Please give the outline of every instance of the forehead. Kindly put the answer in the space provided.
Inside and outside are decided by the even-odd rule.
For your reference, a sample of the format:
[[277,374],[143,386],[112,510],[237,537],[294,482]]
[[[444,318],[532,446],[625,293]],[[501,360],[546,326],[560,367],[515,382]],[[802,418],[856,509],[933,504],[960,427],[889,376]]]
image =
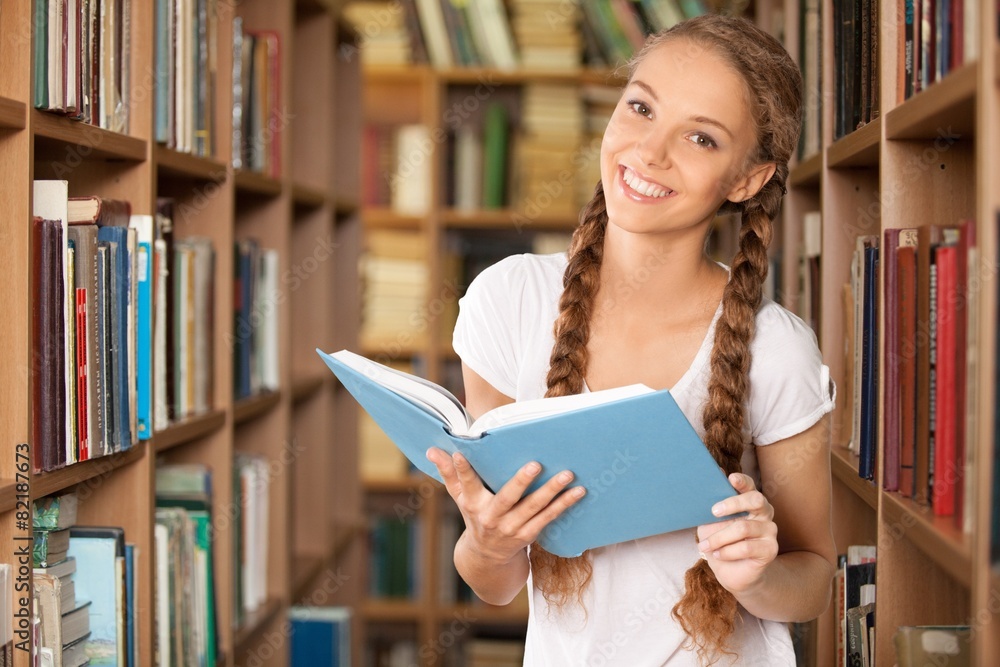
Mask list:
[[748,107],[746,99],[746,85],[741,75],[714,49],[689,39],[680,38],[666,41],[647,53],[637,65],[632,80],[640,80],[651,88],[659,100],[696,115],[705,115],[735,123],[748,117]]

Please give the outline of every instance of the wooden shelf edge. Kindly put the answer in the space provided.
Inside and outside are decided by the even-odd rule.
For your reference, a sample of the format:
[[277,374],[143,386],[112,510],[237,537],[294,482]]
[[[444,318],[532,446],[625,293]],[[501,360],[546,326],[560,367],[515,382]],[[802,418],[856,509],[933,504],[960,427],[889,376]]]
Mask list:
[[328,198],[327,194],[320,188],[300,183],[294,183],[292,187],[292,197],[295,205],[303,208],[312,209],[320,208],[327,202]]
[[415,474],[404,478],[394,479],[362,479],[362,487],[366,493],[393,493],[414,491],[419,489],[425,484],[431,484],[436,487],[441,486],[438,482],[427,476],[422,474]]
[[822,152],[818,152],[797,163],[790,172],[788,178],[788,184],[792,187],[802,187],[817,186],[820,184],[822,168]]
[[126,451],[109,455],[73,464],[60,469],[38,474],[32,478],[31,489],[31,498],[38,498],[50,495],[65,489],[71,486],[106,476],[114,470],[128,465],[142,458],[144,451],[143,440]]
[[441,220],[447,227],[462,228],[515,229],[519,231],[529,228],[572,230],[578,225],[578,220],[575,214],[530,216],[525,213],[509,209],[491,210],[461,211],[453,209],[445,209],[441,215]]
[[368,621],[418,621],[425,616],[424,608],[417,600],[401,600],[368,598],[361,605],[362,616]]
[[6,512],[15,509],[17,501],[16,496],[16,488],[17,484],[14,480],[6,479],[0,479],[0,513]]
[[323,556],[310,554],[299,554],[292,557],[292,584],[293,600],[298,600],[304,597],[308,585],[319,573],[322,569],[324,564]]
[[277,391],[269,391],[263,392],[257,395],[237,400],[233,406],[233,414],[234,424],[240,425],[256,418],[268,412],[280,403],[281,397],[281,390]]
[[20,130],[25,128],[27,124],[26,113],[26,105],[22,102],[12,99],[0,96],[0,128]]
[[846,447],[834,445],[831,449],[831,465],[833,476],[854,492],[857,496],[877,512],[878,504],[878,490],[875,484],[858,476],[858,465],[857,458]]
[[879,165],[879,146],[881,138],[881,118],[876,118],[865,125],[841,138],[827,148],[827,161],[829,167],[873,167]]
[[[900,104],[886,114],[886,138],[891,139],[936,139],[945,130],[962,133],[974,130],[975,98],[980,66],[977,61],[962,66],[949,73],[943,78]],[[951,118],[960,113],[958,127]]]
[[153,439],[154,451],[159,452],[200,439],[220,429],[225,423],[226,415],[224,410],[211,410],[213,411],[172,424],[162,431],[154,432]]
[[215,159],[177,151],[162,145],[156,144],[154,152],[155,160],[158,172],[189,178],[194,180],[223,182],[227,176],[227,165]]
[[92,125],[83,123],[36,109],[32,109],[30,115],[30,123],[35,137],[85,147],[89,150],[89,154],[99,157],[141,162],[147,159],[147,144],[145,140],[111,131]]
[[268,625],[282,610],[282,606],[279,600],[275,598],[269,598],[255,611],[246,615],[243,624],[235,629],[233,654],[243,653],[248,648],[248,644],[257,637],[259,631]]
[[292,405],[300,403],[310,398],[321,389],[326,379],[324,375],[317,374],[313,376],[300,378],[292,380]]
[[243,193],[260,195],[266,197],[276,197],[281,195],[282,191],[282,185],[281,181],[267,175],[250,171],[242,170],[235,170],[234,175],[235,186],[238,191]]
[[424,221],[424,216],[401,214],[387,208],[382,207],[362,208],[362,220],[366,228],[379,228],[416,230],[422,228]]
[[906,538],[966,588],[970,588],[972,584],[972,558],[971,540],[962,533],[961,529],[954,526],[954,517],[936,517],[930,507],[921,505],[908,498],[904,498],[895,493],[883,492],[883,509],[889,529],[898,533],[897,539]]
[[451,604],[438,607],[438,621],[445,621],[452,620],[456,618],[466,618],[475,623],[509,623],[526,624],[528,620],[528,609],[520,606],[514,608],[489,606],[484,604]]

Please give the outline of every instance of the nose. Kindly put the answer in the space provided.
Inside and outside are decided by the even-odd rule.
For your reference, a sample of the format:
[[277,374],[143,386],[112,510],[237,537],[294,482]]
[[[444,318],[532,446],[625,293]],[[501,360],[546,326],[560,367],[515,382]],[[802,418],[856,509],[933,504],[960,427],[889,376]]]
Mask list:
[[638,140],[636,146],[636,153],[640,160],[646,165],[651,167],[666,168],[671,165],[667,138],[663,132],[659,132],[656,127],[651,127]]

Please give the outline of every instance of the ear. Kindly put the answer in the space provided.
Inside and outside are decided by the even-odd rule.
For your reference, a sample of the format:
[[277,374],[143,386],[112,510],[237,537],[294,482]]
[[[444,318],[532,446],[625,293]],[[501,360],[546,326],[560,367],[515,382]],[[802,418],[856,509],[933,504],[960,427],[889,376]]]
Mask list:
[[751,168],[743,177],[736,181],[727,196],[727,200],[736,203],[742,202],[756,195],[761,189],[771,178],[776,170],[776,163],[764,163]]

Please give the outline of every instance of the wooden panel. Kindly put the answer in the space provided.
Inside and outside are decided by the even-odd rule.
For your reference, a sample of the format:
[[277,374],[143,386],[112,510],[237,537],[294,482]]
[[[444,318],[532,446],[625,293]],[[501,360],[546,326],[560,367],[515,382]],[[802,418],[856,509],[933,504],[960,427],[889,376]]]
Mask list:
[[939,517],[934,515],[930,507],[920,505],[911,500],[894,493],[883,492],[883,528],[892,539],[907,538],[934,563],[967,589],[971,584],[971,542],[969,537],[956,527],[953,517]]
[[135,463],[143,458],[145,446],[141,443],[124,452],[110,455],[78,463],[56,470],[35,476],[32,482],[31,493],[33,499],[43,497],[82,483],[100,484],[104,480],[113,477],[112,473],[117,469]]
[[223,181],[227,176],[225,164],[213,159],[180,152],[158,145],[154,153],[158,175],[180,177],[200,181]]
[[18,129],[22,129],[26,127],[26,105],[19,101],[4,97],[0,97],[0,128]]
[[849,451],[846,447],[835,446],[831,447],[831,465],[833,476],[854,493],[874,511],[878,506],[878,489],[874,483],[859,476],[858,472],[859,464],[858,457]]
[[219,429],[225,424],[226,414],[224,410],[215,410],[208,413],[187,419],[169,426],[165,429],[154,433],[153,442],[155,449],[158,453],[174,447],[195,441],[213,433]]
[[788,185],[794,188],[814,187],[818,187],[820,183],[820,177],[823,165],[823,157],[822,153],[817,153],[799,162],[790,170],[788,180]]
[[881,118],[872,121],[860,128],[843,137],[828,148],[827,157],[829,167],[868,167],[877,166],[879,161],[879,147],[881,136]]
[[264,196],[265,197],[275,197],[280,195],[282,191],[282,182],[269,176],[255,172],[244,170],[237,170],[235,173],[235,181],[237,192],[241,194]]
[[54,114],[32,109],[30,115],[30,123],[34,135],[40,139],[76,146],[81,157],[98,157],[137,161],[141,161],[147,159],[148,143],[144,140],[136,137],[125,135],[68,119]]
[[973,134],[975,123],[975,96],[979,64],[971,63],[957,69],[925,90],[918,93],[891,111],[886,116],[886,136],[890,139],[910,139],[914,138],[937,139],[944,132],[946,137],[952,135],[967,136]]
[[249,397],[236,401],[233,406],[234,423],[239,426],[264,415],[279,405],[281,398],[281,391],[272,391],[270,392],[264,392],[258,395]]

